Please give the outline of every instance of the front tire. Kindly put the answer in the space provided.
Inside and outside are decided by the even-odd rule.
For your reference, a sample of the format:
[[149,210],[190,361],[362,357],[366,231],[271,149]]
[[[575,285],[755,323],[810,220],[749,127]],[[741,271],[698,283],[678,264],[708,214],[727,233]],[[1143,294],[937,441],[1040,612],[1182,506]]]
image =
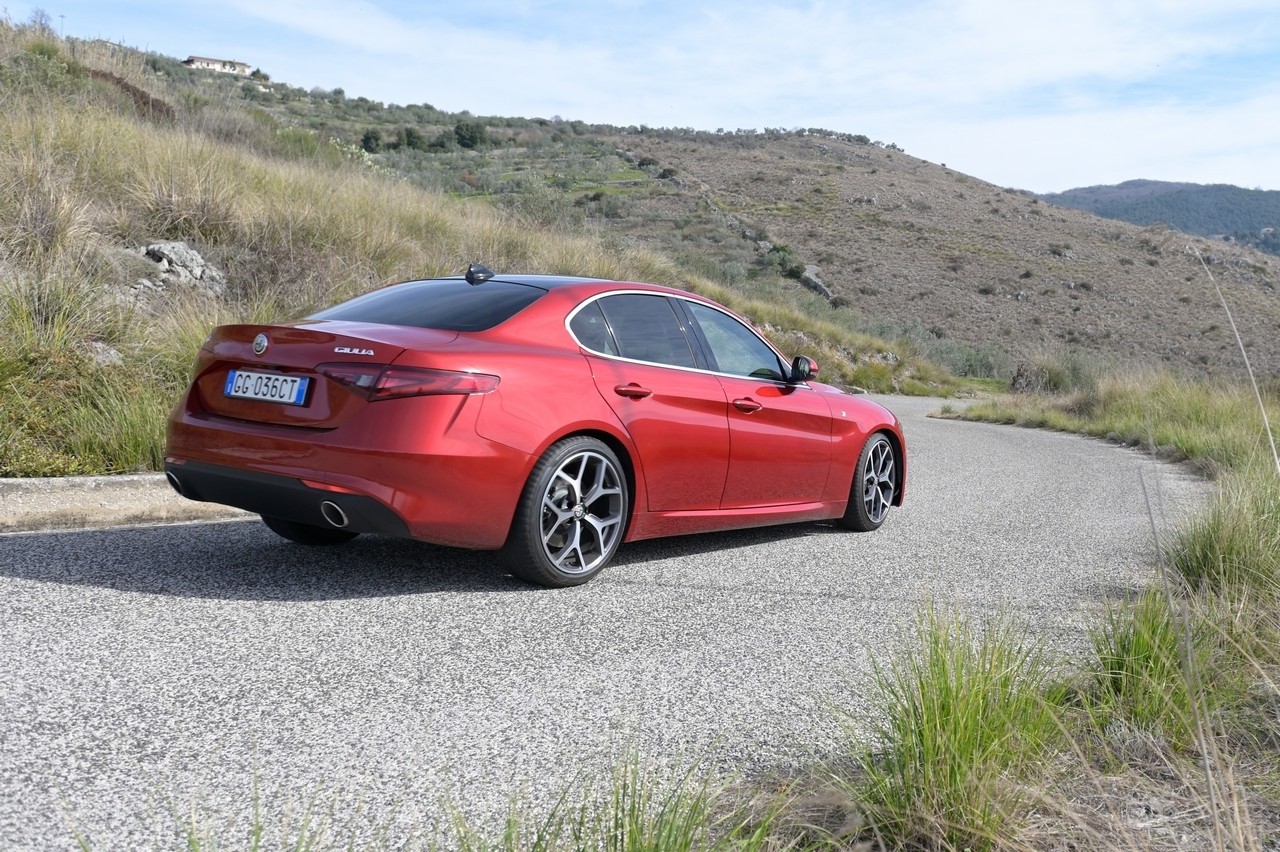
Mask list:
[[283,538],[301,544],[311,546],[328,546],[346,543],[356,537],[357,533],[334,528],[326,528],[270,516],[262,515],[262,520],[267,527]]
[[514,575],[532,584],[556,588],[583,584],[599,573],[612,558],[624,534],[629,511],[628,486],[624,469],[614,452],[601,441],[585,436],[574,436],[555,443],[536,464],[523,491],[502,557]]
[[844,528],[861,532],[877,530],[884,522],[895,499],[898,482],[896,455],[891,442],[884,433],[876,433],[869,438],[864,446],[856,469],[846,512],[838,522]]

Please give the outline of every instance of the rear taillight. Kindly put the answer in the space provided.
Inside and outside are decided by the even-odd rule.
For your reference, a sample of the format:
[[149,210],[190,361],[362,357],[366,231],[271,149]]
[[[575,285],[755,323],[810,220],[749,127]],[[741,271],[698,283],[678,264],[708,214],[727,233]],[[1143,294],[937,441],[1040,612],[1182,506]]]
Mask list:
[[499,377],[486,374],[421,368],[344,363],[340,364],[322,364],[317,368],[320,373],[350,390],[372,400],[428,395],[489,393],[499,385]]

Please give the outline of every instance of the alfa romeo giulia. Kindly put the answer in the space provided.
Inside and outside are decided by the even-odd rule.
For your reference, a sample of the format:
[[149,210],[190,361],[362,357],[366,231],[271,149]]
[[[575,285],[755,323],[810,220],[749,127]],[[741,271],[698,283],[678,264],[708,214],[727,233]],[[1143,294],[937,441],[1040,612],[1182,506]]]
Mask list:
[[474,264],[465,276],[409,281],[378,289],[291,323],[223,325],[213,330],[197,355],[193,381],[168,421],[165,467],[170,484],[184,497],[247,509],[285,539],[309,545],[340,544],[366,532],[454,546],[498,551],[511,572],[534,585],[567,586],[585,583],[609,563],[621,543],[657,537],[784,523],[828,521],[855,531],[874,531],[903,500],[907,451],[898,419],[877,403],[815,380],[819,365],[803,354],[789,361],[744,318],[700,295],[658,285],[545,275],[499,275]]

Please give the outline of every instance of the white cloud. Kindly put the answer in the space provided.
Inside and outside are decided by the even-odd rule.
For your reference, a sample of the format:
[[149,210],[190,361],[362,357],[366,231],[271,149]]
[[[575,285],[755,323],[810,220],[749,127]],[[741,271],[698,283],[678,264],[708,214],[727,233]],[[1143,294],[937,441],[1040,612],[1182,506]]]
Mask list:
[[[1079,186],[1114,183],[1139,178],[1206,183],[1230,183],[1246,187],[1280,188],[1280,173],[1275,152],[1280,149],[1280,127],[1270,117],[1280,113],[1280,88],[1243,103],[1190,110],[1157,105],[1137,109],[1117,108],[1052,116],[1003,118],[952,125],[941,138],[925,143],[903,142],[907,151],[998,184],[1039,191],[1058,191]],[[922,135],[930,129],[919,127]]]

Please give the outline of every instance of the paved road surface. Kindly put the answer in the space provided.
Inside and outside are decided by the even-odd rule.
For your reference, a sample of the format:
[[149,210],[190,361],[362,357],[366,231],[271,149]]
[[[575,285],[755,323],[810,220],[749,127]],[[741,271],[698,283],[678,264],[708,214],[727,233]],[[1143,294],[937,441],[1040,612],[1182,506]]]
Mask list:
[[1049,647],[1065,654],[1078,649],[1099,603],[1147,581],[1152,545],[1139,472],[1169,520],[1208,497],[1209,486],[1177,469],[1105,443],[1059,434],[927,419],[938,402],[893,398],[911,445],[908,503],[878,533],[858,535],[812,525],[625,545],[616,563],[585,588],[534,590],[504,575],[489,556],[388,539],[363,539],[340,549],[314,550],[287,543],[252,521],[0,536],[0,849],[72,848],[77,831],[96,849],[178,848],[174,829],[197,821],[231,848],[241,847],[256,794],[269,833],[301,822],[303,810],[334,811],[329,838],[336,843],[382,831],[394,842],[431,829],[450,803],[477,820],[503,813],[513,795],[544,803],[578,773],[605,773],[631,750],[651,765],[684,766],[699,758],[715,769],[784,767],[839,748],[843,735],[829,704],[870,713],[869,660],[905,646],[923,600],[977,615],[1004,612],[1026,619]]

